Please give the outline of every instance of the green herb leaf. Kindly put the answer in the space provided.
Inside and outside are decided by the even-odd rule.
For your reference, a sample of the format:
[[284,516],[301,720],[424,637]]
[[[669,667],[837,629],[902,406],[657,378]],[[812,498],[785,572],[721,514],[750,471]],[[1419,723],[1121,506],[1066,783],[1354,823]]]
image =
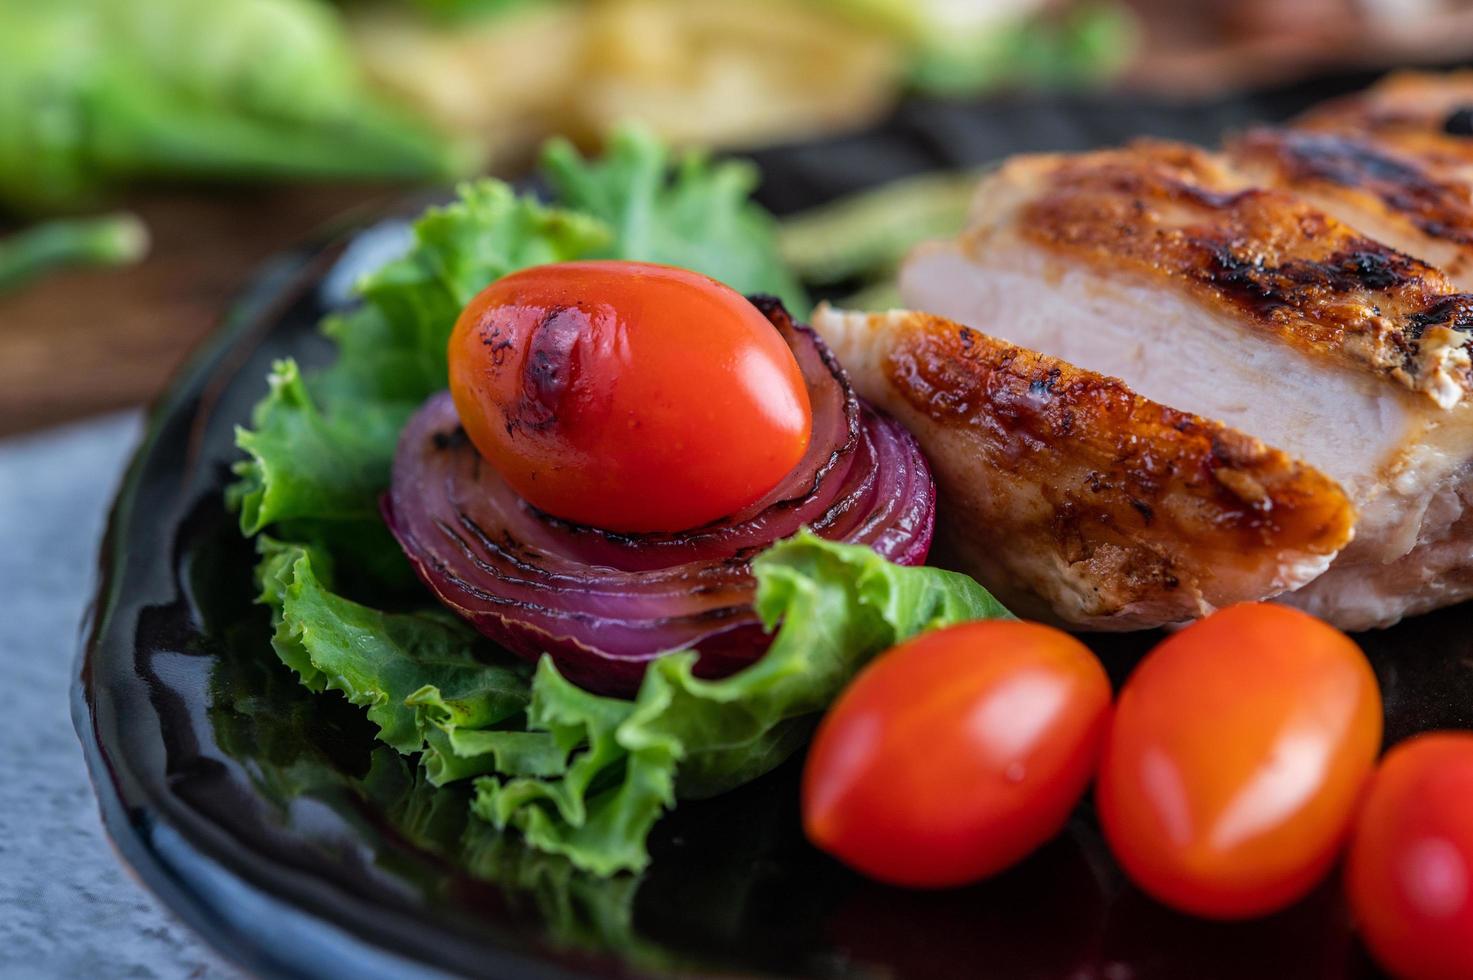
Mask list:
[[55,219],[30,227],[0,240],[0,293],[19,288],[57,269],[73,266],[111,266],[131,264],[143,258],[149,243],[147,229],[135,215],[125,213],[83,219]]
[[60,0],[49,3],[0,3],[0,203],[24,210],[69,209],[93,200],[115,182],[145,177],[439,179],[475,171],[482,149],[448,138],[373,90],[360,73],[341,15],[328,4],[309,0]]
[[616,236],[601,255],[675,265],[702,272],[745,294],[764,293],[779,296],[796,316],[806,315],[810,304],[800,285],[783,262],[777,247],[776,226],[770,214],[749,199],[760,177],[754,165],[744,161],[713,161],[694,151],[672,161],[668,148],[643,129],[628,127],[616,131],[605,156],[597,161],[584,160],[567,140],[552,140],[543,151],[543,169],[563,205],[600,218],[613,228]]
[[336,399],[329,403],[328,415],[312,397],[294,360],[283,360],[273,366],[268,397],[254,409],[254,429],[239,429],[236,443],[252,457],[234,466],[241,479],[232,498],[240,510],[242,532],[252,535],[279,521],[308,518],[337,521],[377,520],[377,496],[387,484],[397,436],[415,407],[413,402]]
[[423,709],[411,697],[428,684],[446,693],[441,700],[449,717],[490,727],[522,712],[527,706],[527,670],[517,662],[490,650],[469,627],[442,611],[402,614],[385,613],[335,595],[315,566],[323,562],[311,549],[262,538],[262,599],[273,608],[273,645],[282,661],[295,670],[310,689],[340,691],[354,704],[364,706],[382,741],[405,754],[425,747]]

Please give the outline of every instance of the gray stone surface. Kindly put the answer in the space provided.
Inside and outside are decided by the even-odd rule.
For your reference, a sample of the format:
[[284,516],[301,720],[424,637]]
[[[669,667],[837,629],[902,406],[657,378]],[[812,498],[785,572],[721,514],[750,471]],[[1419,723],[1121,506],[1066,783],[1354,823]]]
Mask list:
[[240,976],[166,912],[124,869],[106,840],[69,714],[69,689],[81,616],[94,584],[96,550],[110,497],[140,431],[140,416],[131,413],[0,442],[0,978],[232,978]]

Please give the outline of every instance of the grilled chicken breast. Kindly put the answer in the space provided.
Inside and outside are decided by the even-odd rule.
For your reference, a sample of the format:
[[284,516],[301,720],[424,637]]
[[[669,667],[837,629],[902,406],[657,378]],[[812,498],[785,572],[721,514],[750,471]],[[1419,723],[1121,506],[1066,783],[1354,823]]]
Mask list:
[[1119,379],[1144,398],[1252,435],[1325,473],[1342,487],[1358,513],[1355,537],[1325,572],[1285,599],[1347,628],[1366,628],[1473,595],[1473,426],[1468,328],[1473,325],[1473,301],[1437,269],[1339,220],[1293,191],[1262,186],[1221,158],[1180,144],[1144,143],[1124,149],[1079,155],[1016,157],[982,183],[967,230],[957,240],[920,247],[901,269],[901,291],[907,305],[953,319],[1006,341]]
[[940,488],[937,545],[951,548],[941,559],[970,572],[1019,613],[1091,628],[1128,629],[1186,620],[1227,604],[1277,595],[1319,576],[1351,538],[1354,512],[1340,486],[1318,470],[1225,425],[1168,408],[1132,392],[1124,384],[935,316],[908,312],[867,315],[820,308],[812,322],[846,367],[861,395],[898,417],[921,440]]

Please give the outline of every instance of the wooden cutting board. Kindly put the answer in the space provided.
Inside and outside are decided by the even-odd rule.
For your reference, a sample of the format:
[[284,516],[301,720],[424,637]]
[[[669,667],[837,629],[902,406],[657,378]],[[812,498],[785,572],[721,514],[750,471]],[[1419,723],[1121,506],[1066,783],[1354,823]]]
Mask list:
[[142,193],[121,203],[143,216],[154,238],[148,259],[130,268],[69,271],[53,275],[17,292],[0,295],[0,437],[152,399],[189,350],[216,325],[234,295],[270,254],[327,232],[326,224],[387,206],[404,188],[335,185],[256,188],[204,187]]

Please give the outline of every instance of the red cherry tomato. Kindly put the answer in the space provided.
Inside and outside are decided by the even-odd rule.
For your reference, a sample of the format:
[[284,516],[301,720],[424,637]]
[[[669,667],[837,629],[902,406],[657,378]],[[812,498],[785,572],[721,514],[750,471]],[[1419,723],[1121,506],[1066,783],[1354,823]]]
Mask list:
[[1473,733],[1424,734],[1392,748],[1371,780],[1350,847],[1346,876],[1351,905],[1367,946],[1384,967],[1407,980],[1462,980],[1473,976]]
[[449,345],[450,388],[463,425],[472,442],[522,497],[546,512],[575,522],[623,532],[677,531],[709,523],[757,502],[803,459],[811,434],[811,405],[796,358],[766,317],[737,292],[698,273],[641,262],[591,261],[538,266],[499,279],[471,301],[458,320]]
[[1378,686],[1367,659],[1347,636],[1302,612],[1276,605],[1239,605],[1219,612],[1166,639],[1141,662],[1122,689],[1106,744],[1096,791],[1097,810],[1112,851],[1132,879],[1155,898],[1183,911],[1212,918],[1241,918],[1269,913],[1293,903],[1313,888],[1334,862],[1380,744],[1382,716]]
[[1059,831],[1091,779],[1109,714],[1110,684],[1097,658],[1077,640],[1050,627],[1014,621],[985,621],[924,634],[894,648],[865,669],[839,699],[821,725],[807,761],[803,789],[804,825],[813,844],[876,879],[913,887],[952,886],[980,879],[1016,863]]

